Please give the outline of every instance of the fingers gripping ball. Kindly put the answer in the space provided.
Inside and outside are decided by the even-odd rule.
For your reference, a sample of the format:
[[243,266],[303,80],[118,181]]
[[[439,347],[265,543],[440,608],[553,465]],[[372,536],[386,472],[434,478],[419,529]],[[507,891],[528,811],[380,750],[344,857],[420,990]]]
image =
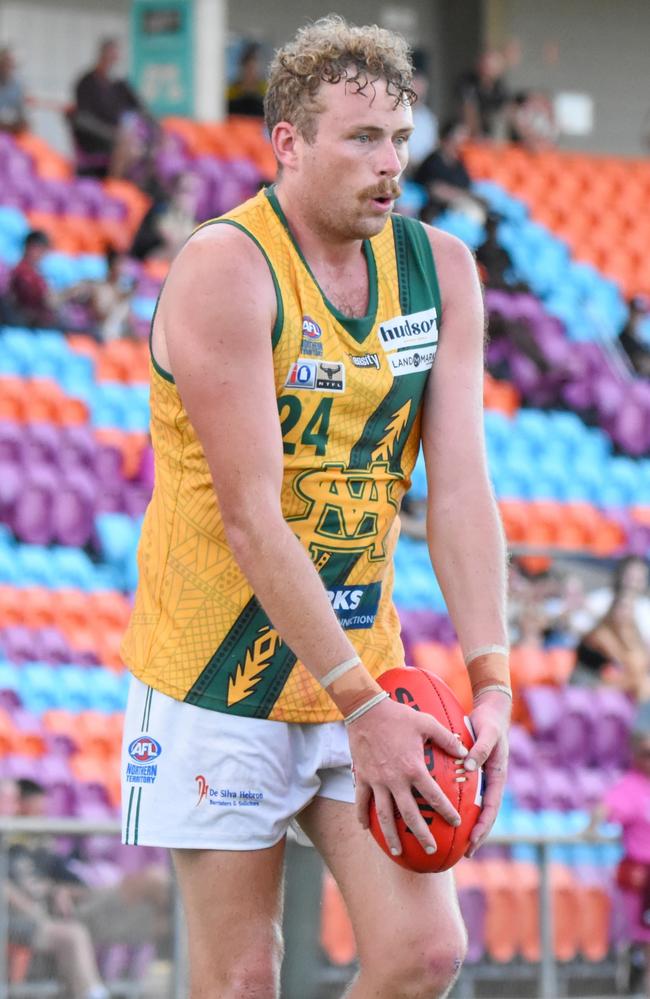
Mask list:
[[[483,794],[483,771],[465,772],[461,763],[430,742],[424,746],[426,767],[431,775],[457,810],[461,818],[461,823],[457,828],[447,823],[417,791],[413,791],[415,800],[437,844],[437,851],[431,855],[427,855],[395,807],[396,823],[402,846],[402,855],[391,856],[379,823],[373,798],[370,805],[370,829],[374,838],[387,855],[399,865],[412,871],[424,873],[440,872],[451,868],[465,853],[469,845],[470,834],[480,814]],[[414,709],[431,714],[443,725],[459,736],[468,750],[472,748],[474,737],[470,722],[452,691],[439,677],[423,669],[404,667],[389,670],[377,679],[380,685],[389,692],[391,698]]]

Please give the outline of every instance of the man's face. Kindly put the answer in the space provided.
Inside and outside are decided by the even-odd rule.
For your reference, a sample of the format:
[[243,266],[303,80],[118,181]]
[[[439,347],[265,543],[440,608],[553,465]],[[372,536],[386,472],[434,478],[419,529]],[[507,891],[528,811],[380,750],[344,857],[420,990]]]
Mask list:
[[380,80],[360,93],[344,81],[334,84],[321,84],[316,98],[322,110],[315,115],[316,135],[312,143],[299,136],[296,141],[297,163],[293,180],[305,216],[314,230],[327,239],[340,241],[368,238],[381,232],[400,192],[398,180],[408,161],[407,141],[413,127],[411,108],[404,104],[395,105],[395,98],[387,93],[386,82]]

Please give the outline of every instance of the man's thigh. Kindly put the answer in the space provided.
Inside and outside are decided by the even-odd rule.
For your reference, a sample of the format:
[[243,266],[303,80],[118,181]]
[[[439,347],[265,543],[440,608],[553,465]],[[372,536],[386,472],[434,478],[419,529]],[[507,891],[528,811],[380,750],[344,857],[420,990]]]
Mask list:
[[398,940],[401,952],[419,945],[424,935],[431,939],[456,941],[464,935],[464,931],[452,872],[430,875],[412,873],[400,867],[387,857],[357,820],[354,805],[318,797],[299,815],[298,821],[321,854],[340,888],[352,922],[361,964],[371,966],[384,959],[388,948],[394,948]]
[[172,854],[187,923],[190,964],[193,976],[199,981],[216,981],[215,976],[224,969],[233,969],[264,951],[272,957],[281,953],[282,887],[284,839],[270,848],[250,851],[173,850]]

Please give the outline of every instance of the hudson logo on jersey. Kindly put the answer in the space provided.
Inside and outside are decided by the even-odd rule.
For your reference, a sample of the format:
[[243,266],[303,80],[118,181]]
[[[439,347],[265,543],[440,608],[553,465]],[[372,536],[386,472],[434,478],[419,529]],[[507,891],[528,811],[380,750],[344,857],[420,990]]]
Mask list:
[[341,392],[345,389],[345,366],[340,362],[317,361],[301,358],[292,364],[285,383],[285,387],[318,391]]
[[437,312],[435,308],[404,316],[396,317],[381,324],[378,331],[378,338],[383,349],[386,353],[389,366],[394,376],[398,376],[431,369],[437,348],[438,339]]

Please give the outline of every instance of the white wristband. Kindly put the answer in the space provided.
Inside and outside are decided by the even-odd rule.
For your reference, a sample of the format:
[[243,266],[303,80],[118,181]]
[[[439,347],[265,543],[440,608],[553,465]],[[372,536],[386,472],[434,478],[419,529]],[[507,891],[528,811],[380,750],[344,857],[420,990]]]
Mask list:
[[476,649],[469,653],[465,658],[465,665],[468,666],[472,661],[481,656],[491,654],[501,654],[507,657],[509,654],[509,649],[501,645],[495,644],[493,645],[487,645]]
[[482,688],[474,695],[475,699],[479,697],[484,693],[490,691],[497,691],[505,694],[512,700],[513,696],[511,688],[502,684],[491,684]]
[[343,719],[346,727],[356,720],[379,703],[390,696],[388,692],[382,690],[356,709]]
[[329,671],[322,677],[318,681],[321,685],[325,689],[342,676],[361,662],[360,657],[354,657],[340,664]]

